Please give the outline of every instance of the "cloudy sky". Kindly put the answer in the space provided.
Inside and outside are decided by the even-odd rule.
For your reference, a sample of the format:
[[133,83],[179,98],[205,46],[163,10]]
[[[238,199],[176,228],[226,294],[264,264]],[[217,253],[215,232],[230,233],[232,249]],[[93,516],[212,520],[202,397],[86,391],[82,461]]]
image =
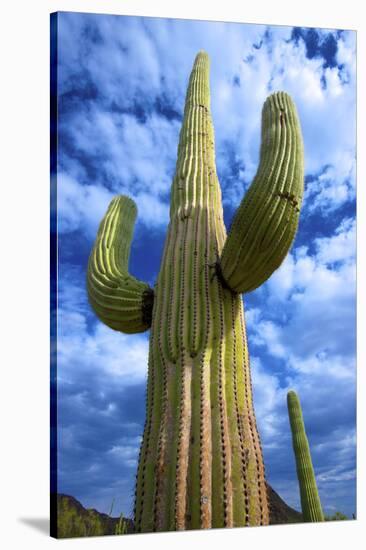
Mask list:
[[355,395],[355,276],[356,227],[355,222],[356,37],[355,32],[184,20],[63,13],[58,15],[58,251],[59,255],[58,304],[58,490],[77,497],[85,506],[108,512],[114,499],[114,514],[131,515],[138,450],[143,427],[149,334],[123,335],[101,325],[88,304],[85,288],[85,269],[97,228],[113,195],[126,193],[138,203],[138,217],[131,254],[130,271],[153,286],[158,273],[168,221],[170,188],[174,171],[187,82],[196,53],[205,48],[211,59],[211,105],[215,131],[217,169],[222,189],[225,220],[227,227],[257,169],[259,151],[261,106],[268,94],[281,89],[289,93],[297,105],[303,132],[305,152],[305,194],[296,241],[281,268],[261,288],[244,296],[256,411],[263,448],[268,481],[288,504],[300,509],[298,487],[286,406],[287,389],[295,389],[300,397],[324,512],[355,513],[356,443]]

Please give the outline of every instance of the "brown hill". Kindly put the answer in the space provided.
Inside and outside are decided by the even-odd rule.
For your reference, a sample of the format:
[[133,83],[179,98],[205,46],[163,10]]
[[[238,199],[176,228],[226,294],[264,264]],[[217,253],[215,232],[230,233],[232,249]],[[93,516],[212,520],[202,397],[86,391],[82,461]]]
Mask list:
[[271,486],[267,482],[267,493],[269,502],[270,514],[270,524],[273,525],[279,524],[298,523],[302,522],[302,514],[289,506],[285,503],[277,493],[273,490]]

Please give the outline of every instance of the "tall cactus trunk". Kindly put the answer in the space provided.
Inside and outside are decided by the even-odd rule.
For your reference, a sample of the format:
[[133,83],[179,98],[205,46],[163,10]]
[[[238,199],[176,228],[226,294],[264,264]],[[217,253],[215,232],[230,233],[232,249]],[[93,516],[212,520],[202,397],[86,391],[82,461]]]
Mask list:
[[269,524],[268,507],[262,453],[254,412],[242,297],[228,288],[217,267],[226,237],[221,200],[221,193],[215,167],[214,134],[210,112],[209,61],[207,54],[201,51],[196,58],[188,86],[183,123],[180,135],[176,171],[172,187],[170,220],[161,268],[156,285],[150,339],[146,421],[139,459],[135,501],[135,529],[139,532]]

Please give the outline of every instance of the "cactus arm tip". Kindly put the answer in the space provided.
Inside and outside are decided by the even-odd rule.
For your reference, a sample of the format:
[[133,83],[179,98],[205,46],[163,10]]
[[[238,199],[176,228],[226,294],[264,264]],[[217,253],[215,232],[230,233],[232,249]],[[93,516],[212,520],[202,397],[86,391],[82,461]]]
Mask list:
[[153,306],[154,292],[149,286],[130,275],[128,271],[128,264],[134,224],[138,210],[133,200],[126,196],[120,194],[112,200],[100,225],[95,243],[89,258],[87,274],[87,286],[89,302],[97,315],[102,322],[111,328],[126,333],[136,333],[146,331],[150,326]]
[[303,145],[300,125],[295,105],[290,96],[284,92],[276,92],[266,99],[262,112],[262,135],[260,161],[256,176],[235,214],[232,225],[224,246],[220,260],[222,274],[228,286],[236,292],[250,292],[265,282],[282,263],[292,244],[297,230],[303,191],[304,172],[303,167]]

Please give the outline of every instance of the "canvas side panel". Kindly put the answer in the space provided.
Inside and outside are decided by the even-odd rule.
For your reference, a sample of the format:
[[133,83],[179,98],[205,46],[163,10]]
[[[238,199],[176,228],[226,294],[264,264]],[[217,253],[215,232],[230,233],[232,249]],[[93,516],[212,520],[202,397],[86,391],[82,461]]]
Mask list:
[[57,258],[57,183],[57,85],[58,46],[57,42],[58,14],[53,12],[50,16],[50,536],[57,538],[57,418],[57,275],[58,271]]

